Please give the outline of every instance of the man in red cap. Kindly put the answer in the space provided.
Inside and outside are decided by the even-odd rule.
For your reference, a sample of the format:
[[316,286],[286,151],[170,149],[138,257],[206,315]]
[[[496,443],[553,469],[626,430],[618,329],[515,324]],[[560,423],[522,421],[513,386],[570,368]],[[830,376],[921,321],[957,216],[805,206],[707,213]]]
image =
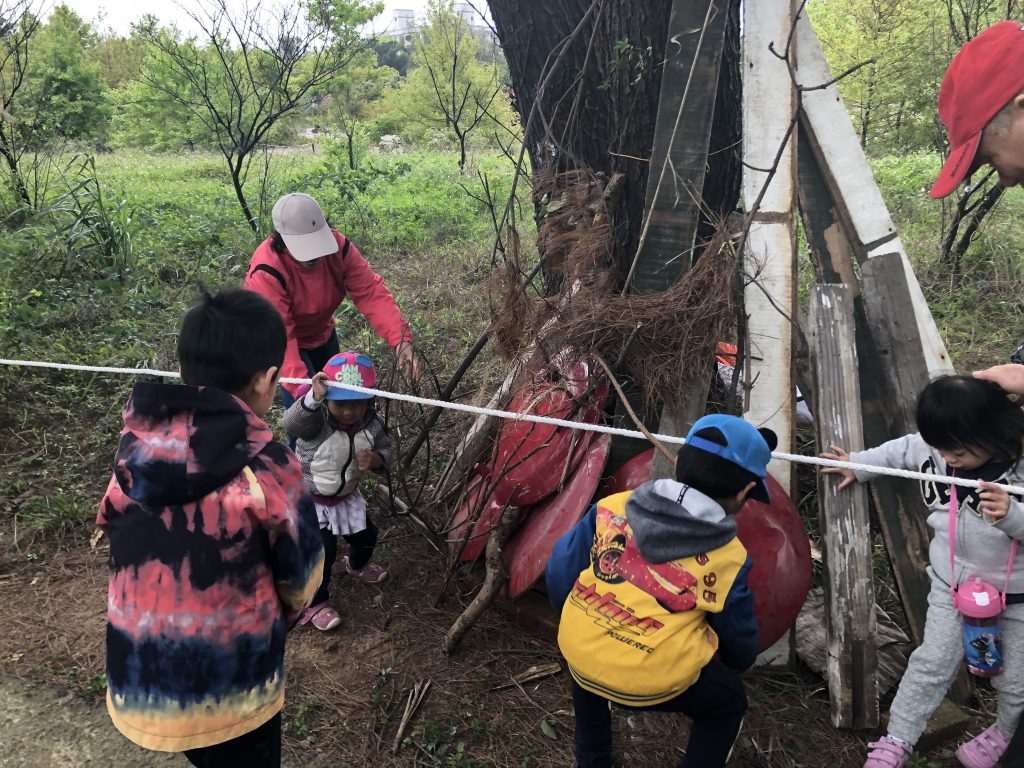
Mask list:
[[[1015,186],[1024,182],[1024,24],[1014,21],[1005,21],[991,27],[963,46],[951,62],[940,88],[938,113],[946,128],[951,149],[950,154],[929,194],[934,198],[945,198],[982,165],[988,164],[995,169],[1003,186]],[[1009,745],[984,744],[991,760],[1003,768],[1024,768],[1024,730],[1018,725]],[[976,373],[979,377],[995,380],[1009,391],[1024,393],[1024,366],[1004,365]]]
[[941,85],[938,104],[939,115],[946,128],[951,149],[950,154],[929,194],[934,198],[944,198],[983,164],[991,165],[998,173],[1001,185],[1010,187],[1024,182],[1024,23],[1005,21],[991,27],[963,46],[951,62]]

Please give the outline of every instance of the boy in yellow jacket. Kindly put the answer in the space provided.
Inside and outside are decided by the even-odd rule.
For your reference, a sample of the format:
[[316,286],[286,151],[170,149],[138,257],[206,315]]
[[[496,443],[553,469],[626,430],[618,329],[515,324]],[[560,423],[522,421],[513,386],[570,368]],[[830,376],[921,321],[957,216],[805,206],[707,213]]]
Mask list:
[[740,674],[754,663],[758,646],[758,632],[747,575],[753,562],[736,536],[735,516],[749,497],[769,503],[765,476],[777,436],[730,415],[709,415],[696,421],[677,457],[675,479],[649,481],[634,491],[603,498],[556,544],[545,577],[551,602],[561,611],[558,645],[569,666],[576,719],[576,755],[578,768],[612,768],[612,746],[609,701],[627,707],[686,713],[694,723],[682,768],[717,768],[726,764],[748,705]]

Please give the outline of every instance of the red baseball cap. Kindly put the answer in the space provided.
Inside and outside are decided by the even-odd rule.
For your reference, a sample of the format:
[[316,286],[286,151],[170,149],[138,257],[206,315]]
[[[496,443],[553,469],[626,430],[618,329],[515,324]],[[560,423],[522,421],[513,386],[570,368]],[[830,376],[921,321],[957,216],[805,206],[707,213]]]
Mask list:
[[1002,108],[1024,89],[1024,23],[1005,21],[991,27],[961,47],[949,66],[939,89],[938,114],[946,128],[951,151],[929,195],[935,199],[947,196],[978,167],[976,156],[983,129]]

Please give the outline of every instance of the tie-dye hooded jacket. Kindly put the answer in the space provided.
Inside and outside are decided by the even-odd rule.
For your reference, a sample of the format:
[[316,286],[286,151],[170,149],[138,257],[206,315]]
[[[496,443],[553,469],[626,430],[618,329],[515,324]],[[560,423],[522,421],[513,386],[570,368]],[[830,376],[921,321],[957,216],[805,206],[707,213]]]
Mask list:
[[164,751],[181,751],[220,743],[256,729],[280,711],[284,698],[284,646],[288,625],[312,597],[322,577],[323,551],[315,514],[295,454],[274,440],[271,429],[239,399],[218,389],[148,383],[136,384],[124,413],[125,425],[115,459],[115,469],[96,520],[110,540],[107,646],[108,710],[118,730],[142,747]]

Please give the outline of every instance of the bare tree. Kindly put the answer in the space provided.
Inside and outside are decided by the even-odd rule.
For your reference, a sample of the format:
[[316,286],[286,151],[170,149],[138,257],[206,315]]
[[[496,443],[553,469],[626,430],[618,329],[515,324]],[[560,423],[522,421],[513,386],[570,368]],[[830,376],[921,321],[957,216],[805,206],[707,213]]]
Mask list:
[[430,16],[431,24],[427,31],[418,38],[417,45],[421,66],[425,68],[439,109],[445,124],[455,135],[460,149],[459,170],[465,170],[467,138],[488,115],[492,105],[501,88],[496,67],[487,72],[476,61],[477,42],[472,38],[472,32],[461,15],[453,12],[450,3],[433,8]]
[[373,18],[378,8],[364,5],[362,0],[321,0],[271,8],[256,2],[238,8],[226,0],[206,0],[188,14],[202,31],[202,44],[195,37],[185,38],[176,30],[144,30],[144,37],[155,50],[143,70],[142,78],[150,87],[191,114],[210,134],[227,162],[236,196],[249,226],[258,234],[260,224],[243,191],[255,151],[281,119],[309,108],[325,86],[356,54],[372,45],[373,40],[359,38],[358,27]]
[[31,205],[31,198],[20,161],[25,149],[19,136],[15,102],[18,94],[24,84],[29,61],[30,40],[38,29],[45,5],[34,0],[0,0],[0,152],[13,192],[25,205]]

